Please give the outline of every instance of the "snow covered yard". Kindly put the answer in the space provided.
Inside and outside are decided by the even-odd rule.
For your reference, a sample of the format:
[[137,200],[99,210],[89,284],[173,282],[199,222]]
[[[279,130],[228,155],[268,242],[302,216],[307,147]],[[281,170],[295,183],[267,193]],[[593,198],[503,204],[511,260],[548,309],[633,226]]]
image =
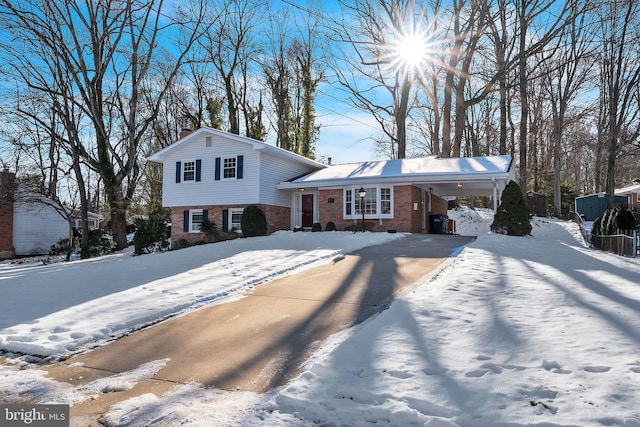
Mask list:
[[[448,427],[585,426],[640,427],[640,260],[623,258],[585,248],[575,223],[535,219],[532,237],[509,237],[489,233],[490,212],[464,209],[450,212],[460,234],[479,236],[436,277],[377,316],[324,342],[296,380],[265,395],[207,389],[195,384],[181,386],[161,397],[148,394],[115,404],[102,421],[107,425],[287,426],[291,425],[362,426],[372,425]],[[74,403],[90,398],[92,393],[127,387],[164,366],[162,361],[76,389],[67,384],[51,382],[37,366],[0,366],[0,395],[6,403],[28,394],[37,402]],[[269,278],[269,270],[259,279],[249,272],[263,271],[256,265],[270,258],[268,249],[246,255],[234,253],[224,283],[246,274],[245,283]],[[212,275],[201,260],[189,265],[190,255],[179,260],[188,263],[172,276],[179,286],[163,283],[151,287],[171,291]],[[23,333],[40,349],[55,349],[43,334],[11,326],[15,337]],[[85,296],[107,323],[116,324],[118,319]],[[319,249],[318,258],[331,259],[336,253],[336,247]],[[203,298],[201,289],[190,290],[191,305]],[[36,268],[12,275],[10,281],[37,272]],[[294,256],[288,242],[275,250]],[[11,322],[11,316],[2,314],[0,321],[5,329]],[[233,285],[221,294],[231,295],[242,286]],[[280,274],[288,268],[280,262],[273,274]],[[138,292],[146,296],[145,284],[137,284]],[[100,270],[88,280],[101,281]],[[339,240],[359,236],[346,232]],[[311,265],[315,256],[309,253],[306,264]],[[3,303],[13,294],[4,290]],[[130,264],[121,263],[111,269],[122,269]],[[31,324],[32,330],[44,327],[39,324]],[[76,333],[82,328],[65,326]],[[214,262],[225,263],[223,256]],[[132,258],[142,262],[146,257]]]
[[271,236],[234,240],[188,248],[176,251],[133,257],[131,250],[105,257],[68,263],[12,263],[7,261],[0,263],[0,350],[42,356],[60,357],[123,335],[171,316],[237,295],[250,287],[288,273],[300,271],[322,262],[327,262],[339,254],[402,237],[402,234],[336,232],[328,233],[306,233],[278,232]]

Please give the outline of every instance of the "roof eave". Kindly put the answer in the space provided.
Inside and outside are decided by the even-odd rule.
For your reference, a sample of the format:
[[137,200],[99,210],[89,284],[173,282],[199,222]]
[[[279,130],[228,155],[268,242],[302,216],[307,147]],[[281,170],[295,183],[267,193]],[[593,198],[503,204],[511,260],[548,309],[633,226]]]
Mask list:
[[430,176],[419,174],[414,174],[402,176],[388,177],[354,177],[323,180],[305,182],[301,181],[283,182],[277,185],[277,189],[319,188],[330,187],[337,187],[359,183],[366,184],[371,183],[388,184],[402,184],[411,185],[423,183],[468,182],[490,177],[496,180],[502,180],[509,179],[512,175],[507,171],[505,172],[487,172],[468,174],[450,173]]

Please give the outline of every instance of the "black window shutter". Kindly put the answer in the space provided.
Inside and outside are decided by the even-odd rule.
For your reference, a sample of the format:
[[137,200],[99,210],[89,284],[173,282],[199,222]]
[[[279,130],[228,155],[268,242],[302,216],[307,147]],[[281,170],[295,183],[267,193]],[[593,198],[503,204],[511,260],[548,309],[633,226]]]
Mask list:
[[226,209],[222,211],[222,230],[223,232],[227,232],[229,231],[228,226],[229,213],[228,209]]
[[182,162],[178,161],[176,163],[176,168],[175,181],[176,183],[180,183],[181,181],[181,163]]
[[219,157],[215,158],[215,180],[220,180],[221,159],[222,158]]
[[201,180],[201,161],[199,158],[196,162],[195,180],[196,182],[200,182]]
[[237,157],[237,179],[242,179],[243,177],[243,157],[244,156],[240,155],[238,156]]
[[185,232],[189,232],[189,222],[190,218],[189,217],[189,212],[190,211],[187,210],[183,211],[183,231]]
[[203,222],[209,221],[208,220],[208,211],[207,209],[203,209]]

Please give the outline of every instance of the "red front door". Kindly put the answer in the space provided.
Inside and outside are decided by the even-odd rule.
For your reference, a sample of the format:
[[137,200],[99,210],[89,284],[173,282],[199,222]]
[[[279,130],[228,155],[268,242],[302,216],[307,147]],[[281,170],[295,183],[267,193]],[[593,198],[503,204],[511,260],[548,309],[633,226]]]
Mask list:
[[302,195],[302,227],[312,227],[313,223],[313,195]]

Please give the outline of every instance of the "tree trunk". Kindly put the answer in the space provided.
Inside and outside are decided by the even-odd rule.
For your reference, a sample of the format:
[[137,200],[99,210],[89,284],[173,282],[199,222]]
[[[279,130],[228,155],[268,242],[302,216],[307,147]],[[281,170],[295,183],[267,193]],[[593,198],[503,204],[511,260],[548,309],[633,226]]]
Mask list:
[[525,15],[526,7],[526,1],[522,0],[520,15],[520,39],[519,37],[521,55],[519,59],[519,87],[521,110],[520,120],[519,151],[519,185],[524,195],[527,191],[527,153],[528,131],[528,109],[527,66],[527,57],[524,53],[526,49],[527,33],[527,27],[528,23]]

